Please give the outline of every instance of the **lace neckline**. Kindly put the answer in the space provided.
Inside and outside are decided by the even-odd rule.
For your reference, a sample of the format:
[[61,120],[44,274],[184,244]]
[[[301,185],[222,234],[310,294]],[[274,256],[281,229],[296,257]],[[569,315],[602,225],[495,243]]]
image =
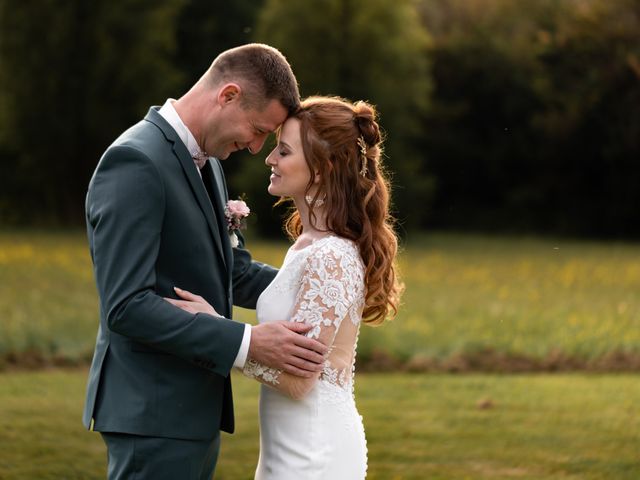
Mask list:
[[299,252],[304,251],[309,248],[323,241],[324,240],[331,238],[337,238],[333,233],[329,233],[328,235],[315,239],[314,239],[308,244],[303,247],[299,248],[294,248],[293,244],[289,249],[290,251],[295,252]]

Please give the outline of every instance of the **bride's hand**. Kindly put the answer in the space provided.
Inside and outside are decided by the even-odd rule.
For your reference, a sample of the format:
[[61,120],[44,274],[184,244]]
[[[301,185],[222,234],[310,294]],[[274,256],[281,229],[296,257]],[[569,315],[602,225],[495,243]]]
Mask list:
[[184,300],[173,299],[165,297],[165,300],[174,305],[190,313],[207,313],[216,316],[220,316],[213,307],[200,296],[174,286],[175,293]]

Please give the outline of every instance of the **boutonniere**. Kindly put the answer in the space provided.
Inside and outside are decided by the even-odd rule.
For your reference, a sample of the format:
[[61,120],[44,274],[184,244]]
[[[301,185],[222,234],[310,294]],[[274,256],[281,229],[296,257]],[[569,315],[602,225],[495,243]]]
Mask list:
[[250,210],[245,201],[241,200],[229,200],[226,205],[224,211],[227,222],[228,231],[232,247],[238,247],[238,238],[235,231],[243,229],[246,227],[246,217],[250,214]]

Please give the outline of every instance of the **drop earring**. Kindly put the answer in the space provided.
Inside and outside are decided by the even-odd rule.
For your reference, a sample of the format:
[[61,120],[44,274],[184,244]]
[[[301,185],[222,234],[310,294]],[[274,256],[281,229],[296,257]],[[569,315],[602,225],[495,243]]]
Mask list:
[[313,206],[317,207],[321,207],[325,202],[325,200],[320,198],[319,198],[314,201],[314,197],[310,195],[306,195],[305,198],[306,201],[309,206],[313,205]]

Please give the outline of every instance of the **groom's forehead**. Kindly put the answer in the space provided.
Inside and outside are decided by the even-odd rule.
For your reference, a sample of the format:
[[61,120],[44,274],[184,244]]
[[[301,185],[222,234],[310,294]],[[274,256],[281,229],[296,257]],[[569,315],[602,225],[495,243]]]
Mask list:
[[263,110],[254,110],[254,124],[263,131],[274,132],[284,123],[287,118],[287,112],[284,106],[278,100],[271,100]]

